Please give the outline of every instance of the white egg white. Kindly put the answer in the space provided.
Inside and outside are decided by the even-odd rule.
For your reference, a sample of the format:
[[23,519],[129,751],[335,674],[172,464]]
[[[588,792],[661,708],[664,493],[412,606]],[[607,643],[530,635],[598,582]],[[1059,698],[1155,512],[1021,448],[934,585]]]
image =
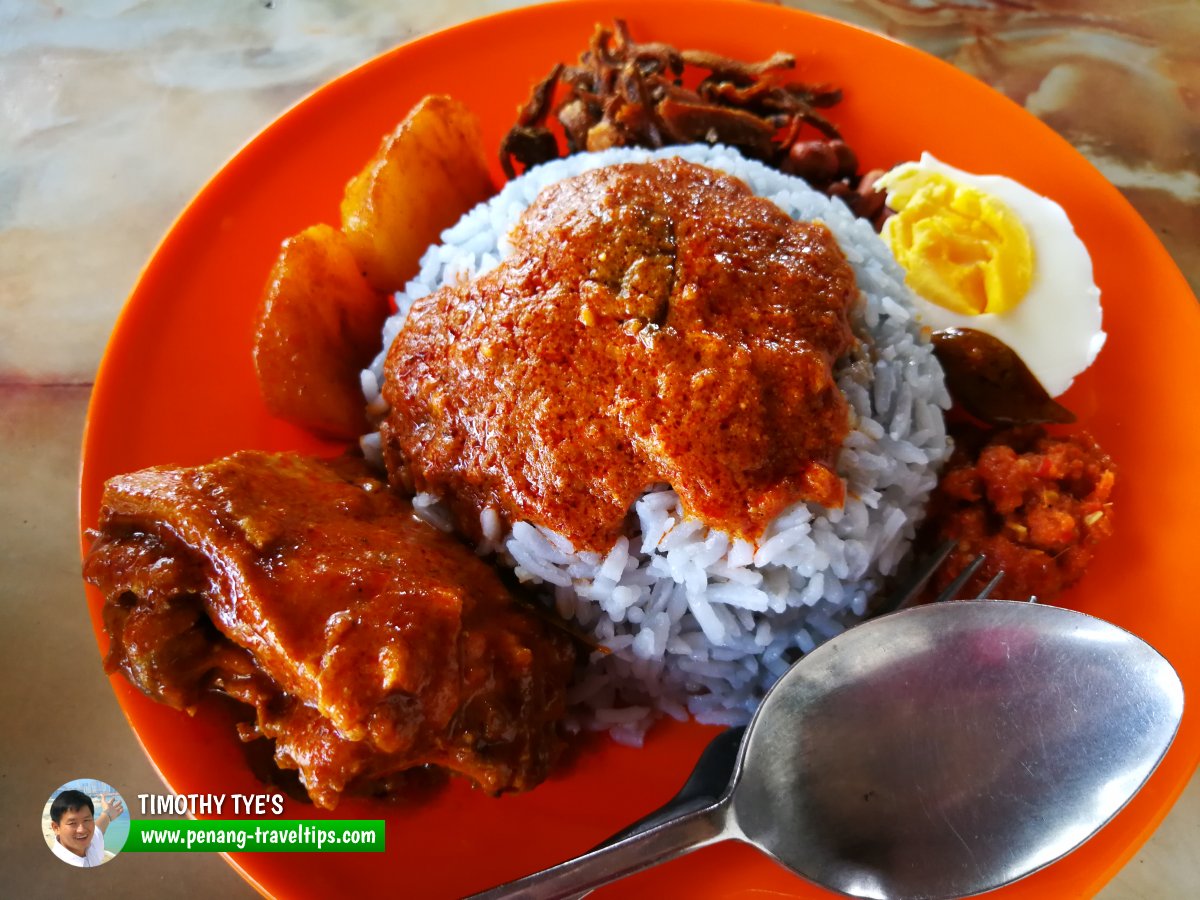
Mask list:
[[926,152],[919,162],[903,164],[898,170],[931,172],[998,198],[1019,218],[1026,230],[1033,250],[1034,268],[1030,290],[1016,307],[1002,314],[961,315],[916,295],[918,320],[932,329],[971,328],[991,334],[1012,347],[1051,396],[1059,396],[1069,388],[1075,377],[1091,365],[1105,342],[1099,288],[1095,285],[1091,257],[1061,206],[1009,178],[995,175],[975,175],[947,165]]

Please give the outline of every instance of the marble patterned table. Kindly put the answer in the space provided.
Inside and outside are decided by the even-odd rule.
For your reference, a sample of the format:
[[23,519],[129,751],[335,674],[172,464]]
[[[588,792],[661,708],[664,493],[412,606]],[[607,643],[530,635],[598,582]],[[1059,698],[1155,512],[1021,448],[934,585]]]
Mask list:
[[[7,637],[0,688],[1,895],[24,898],[51,897],[78,889],[74,871],[56,863],[45,848],[37,817],[50,791],[85,768],[120,785],[158,785],[103,678],[83,602],[77,551],[75,499],[80,435],[93,375],[116,315],[142,264],[181,207],[232,152],[283,109],[331,77],[410,37],[516,3],[494,0],[418,3],[405,0],[214,0],[202,4],[153,0],[0,0],[0,546],[0,633]],[[1001,90],[1063,134],[1121,188],[1159,235],[1196,290],[1200,281],[1200,3],[1175,0],[1144,4],[1102,0],[797,0],[792,4],[881,31],[937,54]],[[1200,896],[1200,782],[1195,781],[1165,823],[1102,895],[1107,900]],[[253,891],[216,856],[154,854],[95,872],[86,889],[99,897],[253,897]]]

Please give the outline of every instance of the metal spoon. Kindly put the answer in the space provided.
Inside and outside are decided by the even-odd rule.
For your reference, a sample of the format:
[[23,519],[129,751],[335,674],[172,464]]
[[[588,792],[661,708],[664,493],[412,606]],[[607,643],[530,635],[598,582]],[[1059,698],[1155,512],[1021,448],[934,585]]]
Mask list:
[[768,693],[746,732],[728,789],[716,802],[542,872],[479,894],[475,898],[525,897],[540,900],[570,896],[718,841],[734,839],[751,843],[802,877],[848,895],[869,898],[949,898],[981,893],[1020,879],[1070,852],[1104,825],[1139,790],[1171,744],[1183,711],[1182,685],[1168,662],[1141,640],[1104,621],[1055,607],[991,600],[916,607],[861,624],[804,657]]
[[[739,726],[723,731],[707,745],[683,787],[664,805],[612,835],[593,849],[604,847],[673,819],[717,802],[729,787],[746,726]],[[957,546],[957,541],[950,540],[943,543],[915,567],[902,587],[890,597],[885,611],[895,611],[908,607],[918,600],[931,577],[946,561]],[[986,561],[986,555],[980,554],[973,559],[933,598],[931,602],[948,602],[959,596],[960,590]],[[974,599],[987,599],[1006,575],[1000,570]]]

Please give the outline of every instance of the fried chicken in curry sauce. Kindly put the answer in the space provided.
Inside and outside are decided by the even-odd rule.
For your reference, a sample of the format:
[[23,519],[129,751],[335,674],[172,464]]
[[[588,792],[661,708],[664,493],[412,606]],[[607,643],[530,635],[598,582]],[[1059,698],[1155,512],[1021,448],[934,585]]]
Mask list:
[[370,787],[400,770],[432,763],[462,774],[490,793],[527,789],[545,779],[561,747],[559,726],[575,654],[570,640],[513,597],[490,568],[462,544],[414,517],[409,502],[395,495],[358,460],[321,461],[290,454],[240,453],[197,468],[157,467],[111,479],[106,485],[99,528],[84,573],[106,596],[104,620],[112,641],[106,663],[156,700],[191,712],[205,691],[217,690],[255,707],[256,722],[246,735],[273,738],[278,765],[297,769],[312,800],[331,809],[346,788]]

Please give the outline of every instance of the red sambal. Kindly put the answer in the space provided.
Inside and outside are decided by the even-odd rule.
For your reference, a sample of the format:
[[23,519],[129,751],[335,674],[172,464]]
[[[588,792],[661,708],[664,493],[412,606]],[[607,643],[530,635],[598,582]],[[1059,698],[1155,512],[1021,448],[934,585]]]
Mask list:
[[1050,600],[1080,579],[1094,555],[1096,546],[1113,533],[1112,493],[1116,472],[1113,462],[1087,432],[1052,437],[1039,427],[1024,427],[995,432],[986,437],[956,432],[956,449],[932,497],[927,527],[936,540],[955,539],[959,545],[930,586],[935,593],[949,583],[978,553],[986,554],[987,562],[964,587],[960,596],[973,596],[1001,569],[1005,574],[996,594],[1004,598]]

